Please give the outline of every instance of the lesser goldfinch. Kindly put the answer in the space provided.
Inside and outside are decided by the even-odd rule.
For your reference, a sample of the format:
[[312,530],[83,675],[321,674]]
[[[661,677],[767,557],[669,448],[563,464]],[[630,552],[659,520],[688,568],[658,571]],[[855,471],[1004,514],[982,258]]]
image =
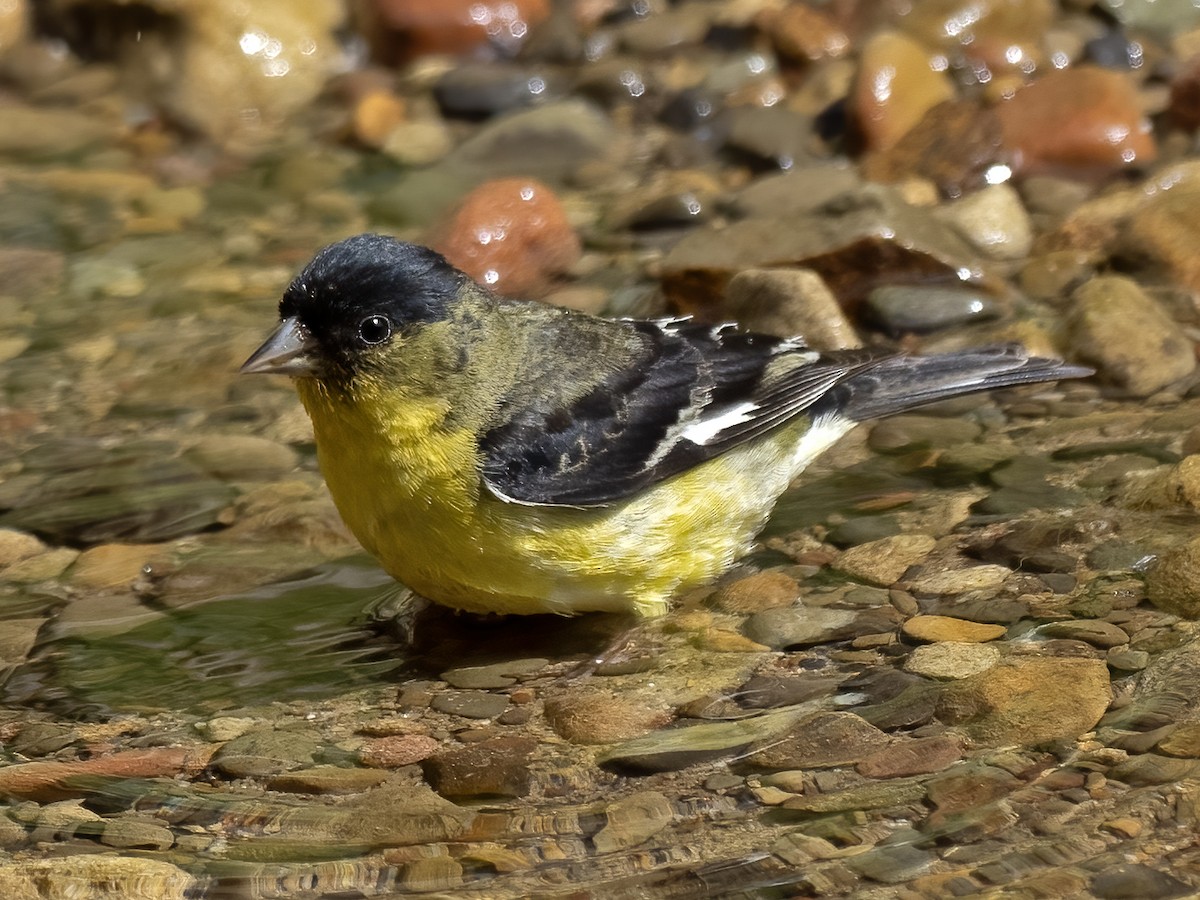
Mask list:
[[312,421],[319,463],[336,505],[355,536],[394,578],[432,601],[474,612],[572,614],[594,610],[662,614],[676,593],[716,578],[750,549],[778,497],[815,457],[859,422],[967,392],[1086,375],[1091,371],[1003,346],[920,358],[871,350],[813,351],[801,341],[704,325],[685,319],[636,320],[600,318],[538,303],[497,298],[428,248],[366,233],[323,248],[291,284],[280,301],[280,325],[240,371],[290,374]]

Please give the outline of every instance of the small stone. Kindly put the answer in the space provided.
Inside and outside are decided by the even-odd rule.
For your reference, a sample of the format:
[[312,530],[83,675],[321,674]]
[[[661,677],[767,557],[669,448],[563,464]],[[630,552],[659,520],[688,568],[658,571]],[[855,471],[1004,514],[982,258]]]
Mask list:
[[770,609],[753,614],[743,625],[743,633],[754,642],[776,649],[822,643],[847,635],[857,618],[856,611],[831,608],[814,608],[790,606],[786,608]]
[[827,712],[814,715],[797,723],[790,732],[751,748],[743,756],[743,762],[757,769],[778,770],[834,767],[855,764],[864,757],[887,745],[890,739],[885,733],[853,713],[843,712]]
[[886,587],[898,581],[910,567],[922,561],[936,546],[935,538],[922,534],[900,534],[850,548],[842,552],[833,565],[834,568],[858,580]]
[[1103,650],[1128,644],[1129,636],[1122,628],[1100,620],[1084,620],[1080,619],[1049,623],[1040,627],[1040,633],[1049,637],[1084,641]]
[[934,615],[918,615],[906,620],[902,627],[903,633],[912,640],[930,643],[937,642],[980,643],[999,639],[1006,634],[1007,629],[1000,625],[975,622],[946,616]]
[[990,644],[966,643],[945,641],[915,648],[905,661],[904,668],[907,672],[939,680],[951,680],[965,678],[986,671],[1000,662],[1001,654],[998,648]]
[[[1084,170],[1098,168],[1119,169],[1133,164],[1144,165],[1153,161],[1158,154],[1150,126],[1133,83],[1126,74],[1089,65],[1078,65],[1050,71],[1016,92],[1012,99],[997,106],[1006,143],[1016,156],[1018,167],[1024,171],[1033,171],[1058,165]],[[1081,96],[1090,98],[1087,104],[1078,103]]]
[[432,165],[447,156],[453,145],[453,139],[445,123],[435,119],[398,122],[388,133],[380,149],[388,157],[404,166],[419,167]]
[[198,880],[181,868],[167,862],[138,856],[109,853],[92,853],[37,859],[7,860],[0,864],[0,896],[11,898],[68,897],[74,900],[100,900],[113,895],[114,887],[132,897],[131,886],[135,886],[139,896],[156,900],[184,900],[202,889]]
[[1200,723],[1188,722],[1181,724],[1156,745],[1156,750],[1168,756],[1193,759],[1200,758]]
[[436,739],[426,735],[409,734],[379,737],[365,742],[359,751],[359,757],[363,765],[375,768],[397,768],[413,764],[427,758],[437,751],[441,745]]
[[532,778],[530,767],[532,755],[537,746],[537,740],[524,737],[498,737],[459,749],[446,750],[424,760],[425,775],[436,791],[446,797],[480,797],[484,796],[523,797],[528,793]]
[[492,719],[503,713],[508,706],[509,700],[506,695],[477,691],[454,691],[435,695],[431,705],[433,709],[452,715],[475,719]]
[[161,553],[161,548],[155,545],[125,544],[104,544],[85,551],[76,559],[71,572],[71,581],[85,586],[98,588],[128,585],[141,577],[150,561]]
[[382,147],[393,129],[405,119],[405,101],[388,90],[377,89],[366,93],[356,101],[352,115],[352,127],[355,138],[366,147],[377,149]]
[[450,262],[490,289],[509,296],[529,297],[542,294],[580,258],[581,246],[560,201],[549,187],[531,177],[490,180],[473,190],[441,224],[435,227],[429,238],[429,244],[447,257]]
[[1000,317],[1004,311],[1002,303],[980,291],[967,288],[918,285],[888,284],[874,288],[867,297],[866,309],[871,319],[883,329],[897,335],[909,332],[923,334],[978,321],[986,321]]
[[0,528],[0,569],[40,554],[48,550],[47,546],[35,536],[15,529],[7,528]]
[[1166,612],[1192,619],[1200,618],[1200,538],[1193,539],[1164,553],[1153,568],[1147,573],[1146,582],[1149,601],[1158,608]]
[[867,443],[873,451],[887,453],[905,453],[919,449],[949,447],[958,444],[973,442],[982,434],[982,429],[978,424],[962,419],[956,419],[916,414],[906,414],[888,418],[876,424],[872,429]]
[[918,577],[908,586],[912,593],[919,596],[933,596],[947,594],[958,594],[998,588],[1014,573],[1006,567],[995,565],[983,565],[943,572],[938,572]]
[[1146,668],[1150,661],[1150,654],[1142,650],[1134,650],[1119,648],[1113,648],[1106,654],[1106,662],[1111,668],[1123,672],[1137,672]]
[[935,71],[932,65],[932,53],[921,44],[898,32],[881,32],[868,40],[861,50],[858,70],[850,100],[851,109],[868,149],[877,150],[891,148],[934,106],[954,97],[954,86],[945,71]]
[[100,835],[100,842],[105,845],[119,849],[134,849],[167,850],[175,843],[171,830],[161,825],[135,819],[117,818],[106,823]]
[[382,784],[389,777],[388,773],[372,769],[350,768],[328,765],[324,765],[277,775],[268,780],[268,789],[275,791],[323,795],[340,795],[361,793]]
[[298,460],[297,454],[292,448],[268,439],[250,435],[214,435],[202,439],[187,450],[183,456],[201,469],[219,478],[229,480],[267,480],[288,473],[296,467]]
[[628,740],[667,724],[671,718],[670,712],[663,707],[655,708],[636,698],[603,690],[583,689],[546,697],[543,714],[551,728],[564,739],[577,744],[598,744]]
[[726,303],[729,315],[747,330],[772,334],[782,337],[801,336],[808,346],[823,350],[858,348],[861,342],[837,300],[816,272],[806,269],[781,268],[777,269],[747,269],[733,276],[726,289]]
[[974,740],[989,746],[1034,746],[1059,740],[1074,740],[1094,727],[1109,705],[1111,697],[1107,665],[1098,659],[1055,657],[1019,657],[1007,659],[981,673],[947,683],[938,704],[938,717],[947,724],[958,726]]
[[1147,865],[1136,863],[1121,863],[1098,873],[1092,878],[1089,887],[1093,895],[1104,900],[1139,900],[1143,898],[1155,898],[1161,900],[1172,898],[1194,896],[1194,891],[1191,886],[1167,873]]
[[198,729],[210,740],[218,742],[227,742],[239,737],[253,729],[258,724],[255,719],[247,717],[227,716],[219,716],[197,725]]
[[475,666],[454,668],[443,672],[441,678],[455,688],[481,690],[511,687],[522,676],[526,676],[536,672],[548,665],[548,660],[541,658],[510,660],[486,666]]
[[800,596],[800,587],[795,579],[776,569],[752,574],[721,586],[712,597],[713,604],[723,611],[742,614],[791,606]]
[[321,746],[314,740],[296,732],[260,729],[248,732],[224,744],[213,757],[214,766],[227,775],[239,778],[272,775],[311,765]]
[[940,209],[939,214],[985,255],[995,260],[1020,260],[1028,257],[1033,245],[1033,224],[1017,191],[1008,183],[987,186]]
[[34,583],[59,577],[71,566],[80,554],[78,550],[64,547],[49,550],[13,563],[4,570],[4,579],[14,583]]
[[657,834],[675,819],[675,810],[670,800],[664,795],[656,791],[646,791],[622,798],[608,805],[604,812],[606,823],[592,838],[594,846],[600,853],[609,853],[627,850],[640,844]]
[[764,7],[763,12],[756,18],[756,24],[768,34],[776,51],[786,58],[802,63],[842,57],[849,51],[850,41],[845,31],[840,28],[830,13],[818,8],[802,5],[788,5],[781,8]]
[[895,778],[934,773],[950,766],[962,758],[963,752],[960,740],[946,735],[938,735],[930,737],[899,740],[861,759],[855,769],[863,776],[873,778]]
[[782,808],[797,810],[809,813],[832,813],[856,810],[879,809],[902,806],[922,801],[925,796],[925,786],[917,779],[893,779],[882,782],[872,782],[829,793],[800,796],[785,802]]
[[[1072,311],[1070,325],[1074,350],[1081,359],[1097,366],[1103,376],[1113,381],[1135,396],[1145,397],[1190,374],[1195,369],[1195,357],[1192,346],[1173,319],[1133,280],[1120,276],[1097,276],[1078,288],[1072,296]],[[1138,322],[1138,328],[1130,331],[1128,322]]]

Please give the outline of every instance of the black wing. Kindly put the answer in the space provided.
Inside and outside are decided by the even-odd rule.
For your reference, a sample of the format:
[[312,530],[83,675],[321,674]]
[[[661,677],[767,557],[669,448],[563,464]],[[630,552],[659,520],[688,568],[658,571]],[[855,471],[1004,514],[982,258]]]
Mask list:
[[[806,410],[849,375],[889,358],[861,350],[820,355],[795,341],[674,320],[624,323],[640,332],[643,351],[584,396],[550,410],[533,405],[482,436],[480,446],[484,484],[501,499],[533,505],[600,506],[619,500],[755,437]],[[764,381],[768,367],[788,355],[795,357],[796,368]]]

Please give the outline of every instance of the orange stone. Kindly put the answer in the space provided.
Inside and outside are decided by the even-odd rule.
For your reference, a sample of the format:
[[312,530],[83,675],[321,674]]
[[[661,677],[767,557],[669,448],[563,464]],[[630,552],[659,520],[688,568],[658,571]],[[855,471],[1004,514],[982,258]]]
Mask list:
[[935,106],[954,97],[954,87],[948,75],[932,68],[933,53],[911,38],[897,32],[883,32],[871,38],[863,48],[851,96],[851,108],[867,150],[884,150],[893,146]]
[[520,44],[533,26],[546,19],[550,11],[548,0],[415,0],[374,0],[375,11],[384,26],[401,33],[410,54],[416,56],[433,53],[462,53],[489,41],[511,46]]
[[997,107],[1006,144],[1012,152],[1017,169],[1027,172],[1050,169],[1104,170],[1153,161],[1157,153],[1149,122],[1142,110],[1134,84],[1122,73],[1089,65],[1052,72],[1016,93],[1013,98]]
[[449,217],[434,228],[428,242],[453,264],[494,291],[510,296],[538,297],[545,294],[557,278],[573,266],[581,254],[581,245],[566,216],[563,206],[550,188],[532,178],[507,178],[486,182],[468,194]]

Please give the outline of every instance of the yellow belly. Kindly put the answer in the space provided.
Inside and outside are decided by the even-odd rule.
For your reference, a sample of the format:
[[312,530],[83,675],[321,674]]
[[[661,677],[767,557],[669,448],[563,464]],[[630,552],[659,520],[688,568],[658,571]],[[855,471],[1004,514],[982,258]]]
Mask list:
[[587,509],[520,505],[499,500],[482,486],[475,465],[475,441],[468,431],[442,428],[446,410],[435,404],[403,404],[403,414],[382,423],[361,408],[372,404],[338,407],[304,396],[314,423],[320,463],[335,503],[352,532],[393,577],[434,602],[475,612],[571,614],[599,610],[662,614],[674,593],[718,576],[751,547],[776,499],[807,460],[797,461],[797,444],[808,422],[787,426],[753,444],[740,447],[610,507]]

